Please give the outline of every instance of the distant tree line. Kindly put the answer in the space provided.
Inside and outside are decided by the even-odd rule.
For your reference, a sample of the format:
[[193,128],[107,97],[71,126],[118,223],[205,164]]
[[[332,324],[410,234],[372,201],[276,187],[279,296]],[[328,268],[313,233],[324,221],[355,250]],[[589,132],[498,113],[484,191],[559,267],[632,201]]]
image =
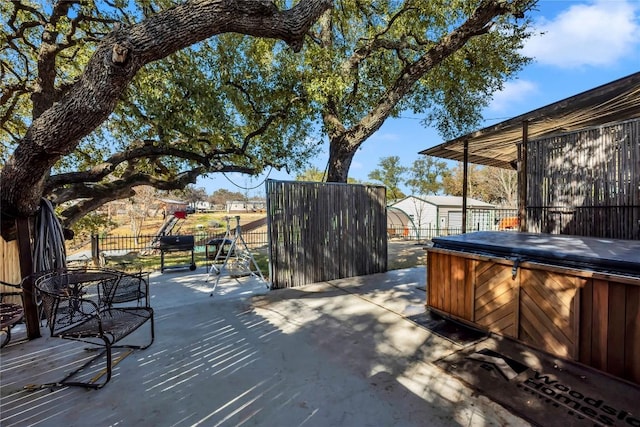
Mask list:
[[[441,194],[445,195],[462,196],[463,190],[463,166],[460,162],[451,168],[445,161],[429,156],[425,156],[416,160],[408,167],[401,164],[399,156],[381,157],[377,167],[368,174],[369,184],[383,184],[387,189],[387,200],[391,202],[401,199],[407,196],[401,187],[407,188],[414,195],[434,195]],[[517,177],[515,171],[491,167],[484,167],[476,165],[469,165],[468,172],[468,197],[508,208],[516,208],[517,200]],[[326,177],[323,172],[313,166],[297,175],[296,180],[303,181],[325,181]],[[348,182],[359,183],[357,180],[349,179]]]

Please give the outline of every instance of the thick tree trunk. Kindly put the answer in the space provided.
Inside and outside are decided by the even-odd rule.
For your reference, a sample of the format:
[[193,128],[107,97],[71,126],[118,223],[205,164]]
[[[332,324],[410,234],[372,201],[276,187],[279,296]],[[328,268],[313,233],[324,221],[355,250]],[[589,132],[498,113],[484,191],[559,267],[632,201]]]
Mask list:
[[300,50],[305,33],[321,14],[333,4],[330,0],[303,0],[290,10],[278,11],[272,3],[258,0],[193,0],[158,14],[136,25],[114,31],[103,39],[80,78],[60,100],[35,117],[26,134],[0,173],[0,205],[3,213],[10,217],[27,217],[37,210],[44,188],[44,177],[59,159],[73,151],[81,139],[93,131],[110,115],[123,91],[141,67],[197,42],[221,33],[230,32],[284,40],[295,50]]
[[357,147],[353,148],[343,136],[339,137],[330,138],[330,151],[328,168],[327,173],[327,182],[347,183],[348,174],[353,158],[354,158]]
[[[335,105],[336,101],[332,100],[325,106],[326,110],[323,117],[326,127],[339,134],[340,138],[335,137],[330,134],[330,155],[328,167],[328,181],[335,182],[346,182],[350,165],[356,151],[362,143],[380,128],[401,100],[410,92],[417,81],[462,47],[473,37],[487,33],[490,29],[494,18],[503,14],[509,13],[512,8],[517,9],[515,5],[499,0],[488,0],[482,2],[466,21],[441,39],[423,55],[415,61],[406,65],[389,88],[380,98],[378,103],[353,126],[349,129],[344,128]],[[337,146],[342,143],[342,147]]]

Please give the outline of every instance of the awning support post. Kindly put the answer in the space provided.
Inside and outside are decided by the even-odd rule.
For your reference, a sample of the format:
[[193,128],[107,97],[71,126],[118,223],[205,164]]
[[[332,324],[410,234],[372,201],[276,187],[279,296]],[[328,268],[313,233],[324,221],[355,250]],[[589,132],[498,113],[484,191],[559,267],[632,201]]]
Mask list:
[[528,121],[522,121],[522,139],[521,143],[518,147],[518,206],[519,228],[519,232],[527,232],[527,211],[526,207],[527,195],[527,156],[528,134]]
[[468,140],[464,140],[463,163],[463,172],[462,205],[462,234],[466,234],[467,216],[467,203],[468,181]]

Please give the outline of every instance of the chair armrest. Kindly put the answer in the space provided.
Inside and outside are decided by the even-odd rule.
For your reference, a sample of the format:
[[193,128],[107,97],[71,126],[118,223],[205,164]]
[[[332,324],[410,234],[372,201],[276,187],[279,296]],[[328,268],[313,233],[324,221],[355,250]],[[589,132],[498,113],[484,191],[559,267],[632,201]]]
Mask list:
[[10,287],[16,289],[16,291],[4,291],[0,292],[0,299],[1,297],[2,296],[18,296],[22,295],[22,289],[20,285],[21,284],[14,284],[10,283],[0,280],[0,285],[4,286],[5,287]]
[[14,288],[18,290],[21,290],[21,288],[20,284],[14,284],[10,283],[0,280],[0,285],[1,285]]
[[18,297],[22,298],[23,294],[21,286],[18,284],[14,284],[3,281],[0,280],[0,285],[16,289],[16,291],[1,291],[0,294],[0,303],[6,302],[3,300],[7,297]]

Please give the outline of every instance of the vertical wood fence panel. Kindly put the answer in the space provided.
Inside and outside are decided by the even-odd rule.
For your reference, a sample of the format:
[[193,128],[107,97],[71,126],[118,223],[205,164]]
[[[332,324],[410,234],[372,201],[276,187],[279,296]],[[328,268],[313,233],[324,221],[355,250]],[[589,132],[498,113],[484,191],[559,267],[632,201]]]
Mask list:
[[273,288],[284,288],[301,286],[311,283],[355,276],[372,274],[387,271],[387,230],[385,188],[379,186],[279,181],[270,180],[266,182],[269,245],[270,277]]
[[11,283],[19,283],[21,279],[20,275],[19,260],[19,256],[17,240],[7,242],[2,238],[0,236],[0,256],[2,268],[0,274],[0,280]]
[[529,232],[538,232],[636,240],[640,239],[640,119],[528,142],[528,167],[527,224]]
[[[0,280],[13,284],[19,284],[21,281],[19,254],[17,240],[15,240],[8,242],[0,237],[0,262],[1,266],[0,271]],[[21,298],[17,296],[6,297],[5,302],[22,304]],[[7,292],[16,292],[15,288],[5,287],[0,285],[0,291]]]

